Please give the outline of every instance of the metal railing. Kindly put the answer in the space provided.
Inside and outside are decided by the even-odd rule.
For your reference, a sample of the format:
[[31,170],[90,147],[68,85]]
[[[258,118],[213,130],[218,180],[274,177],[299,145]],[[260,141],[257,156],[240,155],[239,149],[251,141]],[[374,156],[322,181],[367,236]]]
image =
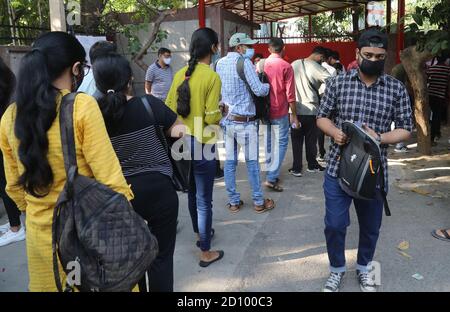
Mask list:
[[[285,44],[296,44],[300,43],[319,42],[337,42],[335,41],[344,42],[350,42],[354,40],[351,35],[326,35],[324,36],[304,36],[286,37],[282,37],[283,40]],[[259,42],[264,44],[269,43],[270,37],[260,37],[256,36],[253,38],[259,41]]]
[[[50,29],[46,28],[17,25],[10,25],[0,24],[0,45],[8,45],[12,44],[21,45],[30,45],[37,37],[43,33],[50,31]],[[11,35],[11,29],[14,29],[13,33],[16,35]]]

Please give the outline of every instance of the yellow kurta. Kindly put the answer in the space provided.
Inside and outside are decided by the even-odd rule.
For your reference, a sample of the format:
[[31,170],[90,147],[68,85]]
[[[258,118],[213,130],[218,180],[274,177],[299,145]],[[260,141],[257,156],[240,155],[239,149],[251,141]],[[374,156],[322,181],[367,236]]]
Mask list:
[[[54,175],[54,181],[49,194],[42,198],[36,198],[24,192],[23,188],[17,185],[18,178],[25,171],[18,157],[18,150],[19,142],[14,133],[14,128],[16,113],[16,107],[13,103],[6,111],[1,120],[0,131],[0,147],[3,153],[6,178],[7,182],[6,190],[8,194],[16,203],[21,211],[26,211],[26,242],[30,283],[29,284],[29,291],[56,291],[52,261],[52,221],[53,211],[58,197],[66,181],[60,134],[59,111],[61,96],[58,96],[57,104],[58,115],[47,133],[49,142],[48,159]],[[123,194],[130,200],[134,196],[124,177],[118,160],[110,141],[101,112],[95,99],[87,94],[79,94],[75,99],[73,116],[77,159],[79,173],[86,176],[93,177],[98,181]],[[67,90],[62,90],[62,96],[70,92]],[[64,280],[63,272],[60,267],[61,276]]]

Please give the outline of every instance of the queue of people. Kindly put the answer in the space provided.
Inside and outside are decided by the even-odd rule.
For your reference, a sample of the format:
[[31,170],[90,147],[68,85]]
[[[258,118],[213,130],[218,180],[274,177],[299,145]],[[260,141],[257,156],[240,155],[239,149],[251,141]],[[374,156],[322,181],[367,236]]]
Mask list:
[[[239,149],[243,149],[255,213],[267,213],[276,207],[275,201],[265,194],[269,191],[282,192],[281,169],[288,147],[290,134],[293,147],[293,163],[289,172],[296,177],[302,177],[303,142],[305,146],[308,173],[324,172],[325,220],[325,237],[330,264],[330,274],[322,290],[333,292],[340,290],[346,269],[345,252],[346,229],[349,225],[349,207],[354,202],[360,225],[360,238],[357,263],[358,282],[363,291],[377,291],[369,275],[369,264],[373,259],[380,228],[383,205],[380,188],[388,185],[387,146],[409,139],[413,124],[409,96],[403,84],[383,72],[388,47],[386,34],[371,28],[362,34],[355,54],[358,68],[345,71],[339,61],[339,54],[319,46],[314,48],[310,56],[290,64],[284,60],[285,47],[282,38],[272,38],[269,43],[270,56],[266,59],[254,54],[255,40],[242,33],[233,34],[229,42],[230,52],[220,59],[218,34],[209,27],[195,30],[190,41],[188,65],[173,74],[171,50],[163,48],[158,51],[158,58],[148,69],[145,79],[145,96],[137,97],[132,93],[133,76],[129,62],[117,53],[114,43],[100,42],[90,50],[91,66],[86,65],[86,55],[80,43],[73,36],[58,32],[48,33],[38,38],[23,60],[17,83],[17,96],[14,103],[9,106],[13,85],[0,85],[9,92],[1,100],[3,116],[0,128],[0,147],[3,153],[6,181],[4,201],[10,196],[10,232],[23,230],[16,215],[26,211],[26,240],[31,291],[54,291],[51,234],[53,208],[66,180],[58,119],[62,96],[82,90],[75,99],[74,122],[78,166],[83,175],[92,177],[127,197],[135,210],[146,222],[159,243],[159,253],[148,269],[148,285],[144,277],[139,284],[140,291],[174,291],[173,261],[179,203],[171,178],[174,168],[157,133],[162,130],[166,137],[180,138],[187,144],[192,161],[192,176],[188,199],[189,210],[199,252],[198,265],[205,268],[225,257],[224,250],[211,248],[215,230],[213,226],[213,204],[214,180],[218,170],[216,143],[222,138],[225,142],[224,175],[228,202],[223,205],[231,213],[238,213],[244,205],[236,185],[236,172]],[[384,183],[378,186],[376,200],[355,199],[343,191],[337,180],[341,148],[348,141],[341,124],[349,120],[361,123],[368,134],[381,145]],[[265,156],[266,181],[262,181],[259,159],[259,122],[256,116],[255,97],[266,97],[270,99]],[[325,158],[325,136],[332,138],[329,153]],[[237,64],[242,60],[245,82],[237,71]],[[261,82],[255,64],[266,76],[269,82]],[[144,102],[149,103],[154,113],[154,120],[147,112]],[[326,169],[318,160],[327,162]],[[390,130],[393,119],[396,127]]]

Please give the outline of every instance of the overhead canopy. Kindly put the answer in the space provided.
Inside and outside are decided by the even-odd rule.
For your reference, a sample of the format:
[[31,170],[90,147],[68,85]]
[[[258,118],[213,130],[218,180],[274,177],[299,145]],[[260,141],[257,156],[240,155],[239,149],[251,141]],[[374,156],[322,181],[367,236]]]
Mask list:
[[317,0],[231,0],[205,0],[205,5],[217,5],[222,7],[254,22],[259,23],[275,21],[296,17],[308,15],[313,15],[324,12],[341,10],[346,8],[355,7],[363,4],[367,4],[370,0],[327,1]]

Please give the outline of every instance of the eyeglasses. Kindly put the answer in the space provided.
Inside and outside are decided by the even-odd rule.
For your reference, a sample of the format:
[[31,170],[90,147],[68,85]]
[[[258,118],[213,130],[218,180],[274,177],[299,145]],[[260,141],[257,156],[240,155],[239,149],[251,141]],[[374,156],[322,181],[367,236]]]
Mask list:
[[377,60],[385,60],[387,56],[387,54],[385,53],[378,54],[367,52],[360,53],[361,57],[365,59],[369,60],[373,58],[375,58]]
[[91,66],[86,63],[81,63],[81,70],[85,71],[84,72],[84,76],[86,77],[89,73],[91,68]]

